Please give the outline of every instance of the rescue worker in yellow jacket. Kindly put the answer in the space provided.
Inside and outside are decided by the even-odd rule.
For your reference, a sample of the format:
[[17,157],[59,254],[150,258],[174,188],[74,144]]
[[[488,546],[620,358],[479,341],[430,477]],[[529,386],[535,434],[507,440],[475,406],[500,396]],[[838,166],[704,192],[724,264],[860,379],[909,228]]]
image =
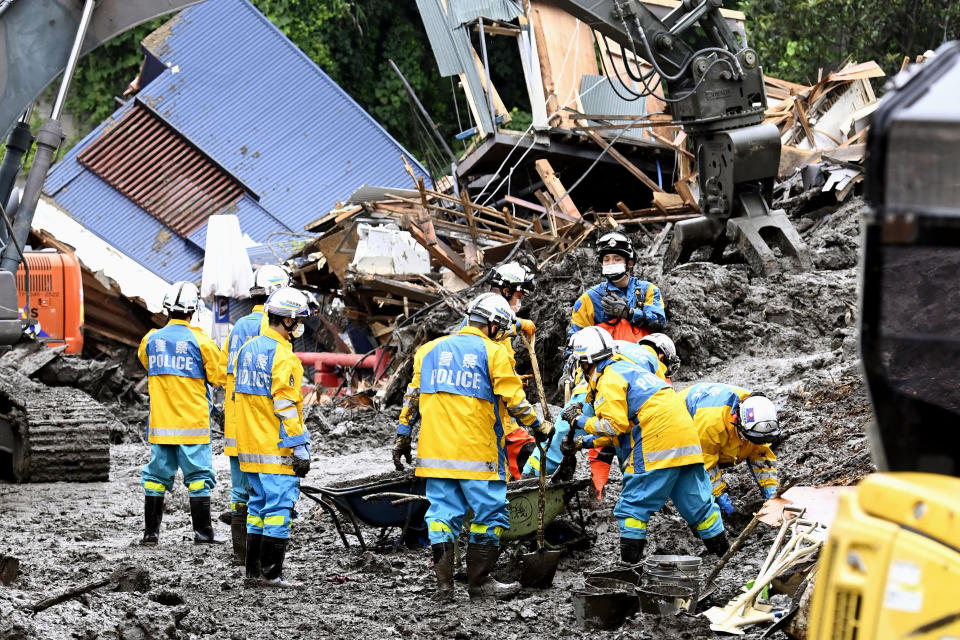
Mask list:
[[263,307],[269,295],[278,289],[288,285],[289,277],[283,269],[276,265],[262,265],[254,271],[254,283],[250,290],[250,297],[254,305],[251,313],[239,319],[230,332],[222,352],[222,366],[226,373],[226,393],[224,403],[224,454],[229,457],[231,478],[230,521],[234,564],[243,565],[245,552],[247,505],[249,494],[249,486],[246,476],[240,467],[237,457],[235,404],[233,399],[235,387],[234,365],[237,354],[242,346],[250,339],[260,335],[261,327],[265,322]]
[[724,513],[731,516],[735,510],[720,468],[746,462],[765,499],[772,498],[778,489],[777,459],[770,446],[780,435],[780,428],[776,409],[772,402],[762,394],[725,384],[711,383],[698,383],[682,391],[681,395],[698,431],[704,456],[704,464],[711,481],[713,494]]
[[623,473],[623,488],[614,512],[620,523],[620,551],[622,561],[632,564],[640,562],[645,543],[649,518],[670,498],[683,518],[695,528],[710,553],[722,556],[729,547],[719,510],[712,496],[696,431],[681,399],[665,381],[617,354],[612,337],[600,327],[589,327],[574,335],[572,350],[590,384],[595,416],[585,417],[577,404],[567,407],[561,417],[571,423],[578,432],[573,444],[574,450],[591,445],[596,437],[615,438]]
[[303,319],[309,315],[308,301],[304,293],[290,287],[282,287],[271,294],[264,305],[267,322],[260,335],[251,339],[240,348],[235,364],[235,385],[237,456],[241,469],[246,473],[250,489],[247,518],[247,537],[244,586],[264,585],[273,587],[298,588],[300,583],[283,579],[282,572],[291,520],[296,515],[295,506],[299,496],[300,478],[305,477],[310,467],[309,435],[303,422],[302,364],[292,351],[291,339],[302,336],[304,329]]
[[402,469],[401,457],[411,463],[411,428],[421,420],[416,475],[427,478],[426,495],[430,502],[426,517],[438,587],[434,600],[447,601],[453,599],[454,542],[468,508],[473,510],[466,560],[469,596],[473,598],[507,598],[519,591],[518,583],[502,584],[490,576],[498,558],[500,536],[510,525],[505,491],[509,472],[506,458],[504,417],[508,413],[522,425],[533,430],[537,441],[547,440],[553,425],[539,419],[525,394],[504,347],[499,343],[516,319],[506,299],[494,293],[484,293],[473,300],[467,308],[468,325],[454,334],[428,342],[415,353],[413,378],[406,391],[393,456],[397,469]]
[[[524,294],[535,291],[535,281],[533,275],[525,266],[512,262],[494,267],[488,278],[492,291],[504,297],[515,314],[519,312]],[[508,416],[504,416],[505,421],[507,458],[512,480],[520,479],[524,466],[536,447],[533,437],[513,419]],[[506,349],[512,366],[516,369],[516,358],[513,343],[514,338],[521,334],[529,341],[534,341],[536,325],[530,320],[517,317],[515,324],[500,342]],[[465,327],[469,322],[465,316],[459,328]]]
[[190,319],[199,307],[199,292],[194,284],[187,282],[176,282],[166,294],[162,304],[169,317],[168,325],[158,330],[151,330],[141,341],[138,351],[139,360],[147,370],[150,404],[148,439],[151,446],[151,458],[142,473],[142,482],[145,492],[145,527],[142,545],[158,545],[165,492],[172,489],[177,469],[181,469],[189,495],[195,543],[219,543],[224,541],[215,537],[210,514],[210,491],[216,484],[210,440],[210,418],[211,408],[208,390],[224,384],[220,350],[201,328],[190,326]]

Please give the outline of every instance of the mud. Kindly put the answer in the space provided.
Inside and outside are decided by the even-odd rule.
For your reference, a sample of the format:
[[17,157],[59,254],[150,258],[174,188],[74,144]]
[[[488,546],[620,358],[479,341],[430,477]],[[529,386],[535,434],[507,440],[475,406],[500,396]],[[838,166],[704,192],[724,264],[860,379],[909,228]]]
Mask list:
[[[306,584],[302,592],[242,589],[242,569],[230,566],[228,546],[193,546],[186,490],[180,485],[167,498],[160,547],[137,547],[142,531],[141,470],[149,451],[140,441],[145,415],[133,414],[127,435],[111,447],[110,482],[85,484],[0,485],[0,553],[20,558],[20,574],[10,587],[0,587],[0,638],[88,639],[330,637],[558,638],[713,637],[705,618],[687,615],[666,619],[637,615],[616,631],[582,631],[576,624],[569,592],[583,584],[585,573],[616,560],[619,534],[611,512],[618,493],[618,471],[614,468],[603,504],[583,496],[586,527],[597,538],[591,548],[563,557],[552,590],[526,591],[507,603],[470,602],[463,584],[457,584],[457,603],[437,607],[428,600],[434,588],[429,549],[392,551],[395,532],[386,537],[385,548],[362,552],[351,535],[351,549],[345,550],[328,516],[311,501],[301,499],[287,558],[287,575]],[[652,259],[638,270],[663,288],[671,334],[684,364],[674,386],[679,389],[697,381],[727,381],[766,391],[776,399],[787,434],[777,447],[782,475],[807,484],[850,484],[872,470],[865,435],[870,413],[857,361],[855,337],[859,200],[841,208],[816,210],[799,220],[817,267],[809,273],[758,278],[742,264],[692,263],[663,276]],[[395,405],[382,411],[313,407],[306,412],[315,460],[307,484],[336,485],[379,474],[393,474],[390,453],[398,410]],[[571,303],[583,289],[600,279],[594,257],[582,250],[547,266],[539,277],[540,288],[520,313],[538,324],[537,351],[553,403]],[[109,576],[116,567],[131,564],[149,571],[150,589],[143,593],[101,589],[35,614],[28,607],[65,589]],[[776,531],[762,525],[718,578],[719,589],[708,604],[721,604],[756,574]],[[701,554],[704,549],[671,505],[650,520],[647,554]],[[762,499],[746,469],[738,468],[725,474],[740,513],[727,520],[733,538]],[[441,334],[460,320],[456,312],[443,304],[413,322],[412,332],[425,339]],[[215,455],[218,484],[212,497],[215,511],[228,503],[229,475],[226,457]],[[528,371],[525,353],[518,351],[518,369]],[[746,637],[757,638],[764,629],[751,628]],[[230,535],[225,526],[215,523],[220,536]],[[501,559],[502,573],[511,573],[506,559]],[[143,411],[137,401],[120,403]],[[368,541],[379,532],[364,529]],[[716,559],[706,556],[707,571]]]

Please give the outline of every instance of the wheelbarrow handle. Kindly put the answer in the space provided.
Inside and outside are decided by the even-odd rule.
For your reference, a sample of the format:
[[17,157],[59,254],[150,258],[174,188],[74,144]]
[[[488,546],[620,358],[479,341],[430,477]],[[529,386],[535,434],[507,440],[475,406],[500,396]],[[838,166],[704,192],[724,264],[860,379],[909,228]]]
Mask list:
[[366,502],[374,500],[391,500],[391,504],[395,506],[419,501],[430,502],[424,495],[412,494],[397,492],[381,492],[362,496],[361,499]]

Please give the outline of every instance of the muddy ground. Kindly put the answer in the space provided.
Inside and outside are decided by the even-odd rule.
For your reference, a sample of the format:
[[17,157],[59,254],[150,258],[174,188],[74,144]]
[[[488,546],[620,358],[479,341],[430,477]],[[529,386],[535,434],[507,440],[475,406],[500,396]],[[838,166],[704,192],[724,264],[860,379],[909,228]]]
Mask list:
[[[0,485],[0,553],[20,558],[20,575],[10,587],[0,587],[0,638],[115,638],[124,640],[166,638],[451,637],[470,638],[663,637],[696,638],[713,636],[703,618],[683,617],[665,621],[639,616],[617,631],[583,631],[577,625],[571,603],[570,588],[582,583],[583,572],[612,562],[617,558],[617,525],[610,512],[619,490],[614,469],[604,504],[583,500],[588,529],[597,535],[592,548],[564,557],[552,589],[526,592],[508,603],[471,603],[460,584],[456,604],[438,608],[427,600],[434,587],[428,549],[361,552],[355,543],[345,551],[326,513],[302,498],[287,561],[287,575],[306,583],[303,592],[242,589],[240,568],[229,566],[229,547],[192,545],[187,494],[182,486],[168,497],[160,547],[137,547],[142,530],[141,470],[149,451],[141,441],[143,406],[125,402],[125,431],[114,436],[110,483]],[[662,277],[651,260],[639,270],[662,287],[667,306],[670,334],[676,341],[684,365],[674,384],[679,389],[699,380],[729,382],[760,389],[775,397],[788,435],[778,446],[781,474],[805,485],[851,484],[872,470],[864,432],[870,415],[858,363],[855,337],[859,200],[840,208],[823,208],[807,214],[798,222],[814,255],[815,271],[759,278],[741,264],[691,263]],[[307,422],[313,436],[314,466],[305,483],[323,485],[390,471],[390,449],[398,408],[383,411],[326,409],[312,411]],[[538,323],[538,351],[553,401],[570,305],[582,286],[599,280],[594,260],[585,250],[544,269],[539,291],[522,312]],[[28,606],[65,589],[107,577],[116,567],[130,564],[149,572],[149,588],[142,592],[112,591],[109,586],[33,615]],[[763,525],[723,573],[714,603],[722,603],[756,573],[775,532]],[[647,553],[700,554],[703,548],[670,506],[651,520]],[[745,468],[726,473],[739,514],[729,520],[732,535],[742,527],[761,498]],[[226,457],[215,455],[218,483],[212,500],[218,509],[228,503],[229,476]],[[457,319],[452,311],[437,310],[416,324],[430,333]],[[518,368],[528,372],[527,358],[520,354]],[[363,533],[371,543],[378,532],[367,528]],[[217,522],[218,534],[228,537],[227,527]],[[762,628],[747,634],[757,638]]]

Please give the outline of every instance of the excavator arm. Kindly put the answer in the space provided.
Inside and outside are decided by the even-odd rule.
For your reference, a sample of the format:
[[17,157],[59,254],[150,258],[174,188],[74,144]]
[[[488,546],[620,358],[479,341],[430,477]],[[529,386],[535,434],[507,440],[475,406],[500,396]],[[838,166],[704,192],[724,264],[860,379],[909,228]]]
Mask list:
[[657,8],[637,0],[553,0],[555,4],[638,58],[651,63],[653,70],[644,75],[626,65],[631,78],[644,86],[644,92],[652,93],[655,83],[663,86],[662,100],[668,103],[674,121],[688,134],[697,160],[699,204],[704,217],[677,224],[665,260],[665,269],[688,259],[697,248],[710,244],[718,258],[727,240],[734,242],[754,269],[765,274],[786,269],[810,269],[810,262],[806,247],[786,216],[769,208],[780,152],[779,133],[775,126],[762,123],[766,102],[763,74],[756,51],[747,46],[745,38],[731,28],[721,13],[722,0],[684,0],[675,8],[654,13]]

